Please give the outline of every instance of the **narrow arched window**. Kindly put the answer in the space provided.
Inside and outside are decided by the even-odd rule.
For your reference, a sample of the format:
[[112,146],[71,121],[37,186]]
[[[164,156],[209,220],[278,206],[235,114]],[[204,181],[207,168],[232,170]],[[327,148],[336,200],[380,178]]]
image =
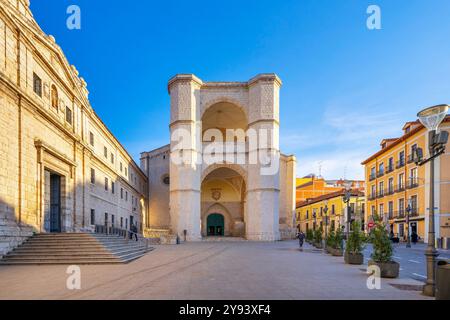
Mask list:
[[51,103],[54,108],[58,109],[58,94],[57,89],[55,85],[52,85],[51,90]]

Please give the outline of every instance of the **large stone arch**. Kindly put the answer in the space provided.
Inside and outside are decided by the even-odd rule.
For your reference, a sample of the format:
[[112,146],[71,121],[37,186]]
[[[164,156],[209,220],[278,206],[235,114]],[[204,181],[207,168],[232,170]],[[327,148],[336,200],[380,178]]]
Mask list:
[[220,103],[228,103],[233,105],[239,108],[244,114],[246,118],[248,125],[249,118],[249,114],[247,106],[245,106],[242,102],[235,98],[223,95],[220,96],[208,99],[204,102],[202,102],[200,114],[200,120],[201,120],[207,111],[212,107]]
[[247,180],[247,170],[243,166],[238,164],[224,163],[215,163],[217,164],[212,164],[202,170],[201,181],[202,184],[203,182],[208,175],[214,171],[221,168],[227,168],[234,171],[240,175],[243,179],[245,183],[246,187],[248,185]]

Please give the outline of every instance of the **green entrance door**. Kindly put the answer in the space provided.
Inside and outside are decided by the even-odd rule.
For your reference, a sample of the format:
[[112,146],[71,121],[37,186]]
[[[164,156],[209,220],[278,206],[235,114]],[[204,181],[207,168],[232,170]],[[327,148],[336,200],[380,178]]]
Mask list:
[[208,216],[207,221],[207,235],[210,236],[224,236],[224,219],[223,215],[219,214],[212,214]]

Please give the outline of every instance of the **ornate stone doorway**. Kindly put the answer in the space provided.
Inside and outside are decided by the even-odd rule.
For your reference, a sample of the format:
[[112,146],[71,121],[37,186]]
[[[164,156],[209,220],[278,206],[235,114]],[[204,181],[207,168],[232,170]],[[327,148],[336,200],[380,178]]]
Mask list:
[[224,236],[225,223],[224,222],[224,216],[220,214],[212,214],[208,216],[207,221],[207,235],[210,236]]

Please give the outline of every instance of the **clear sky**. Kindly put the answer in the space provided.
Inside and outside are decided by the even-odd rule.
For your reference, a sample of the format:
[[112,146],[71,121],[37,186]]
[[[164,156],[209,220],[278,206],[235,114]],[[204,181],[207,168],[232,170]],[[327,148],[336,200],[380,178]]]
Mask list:
[[[294,153],[298,158],[298,176],[319,172],[319,162],[325,178],[363,178],[362,161],[378,150],[381,139],[399,136],[405,121],[414,120],[418,110],[426,106],[450,102],[450,1],[446,0],[270,0],[244,1],[240,0],[202,1],[31,0],[31,7],[36,19],[46,33],[54,35],[69,60],[87,81],[92,107],[138,162],[140,153],[169,143],[169,100],[166,81],[177,73],[193,73],[205,81],[245,81],[259,73],[276,72],[284,82],[281,94],[281,148],[284,153]],[[381,8],[382,30],[370,30],[366,27],[367,7],[375,3]],[[81,8],[81,30],[69,30],[66,26],[66,8],[73,3]]]

